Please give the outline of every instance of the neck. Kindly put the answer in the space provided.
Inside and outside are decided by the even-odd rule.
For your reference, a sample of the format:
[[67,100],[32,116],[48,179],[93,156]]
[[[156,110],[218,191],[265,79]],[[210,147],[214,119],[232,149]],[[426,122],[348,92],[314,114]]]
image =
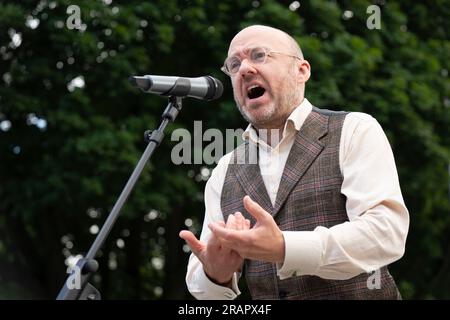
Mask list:
[[283,136],[284,124],[283,125],[277,128],[265,128],[257,129],[258,134],[259,138],[272,147],[274,147],[282,140]]
[[295,106],[288,112],[285,115],[282,119],[275,120],[270,123],[260,124],[261,125],[252,124],[258,133],[259,138],[265,142],[272,147],[274,147],[281,141],[283,137],[283,133],[286,122],[290,115],[297,107],[302,104],[305,97],[301,96],[298,103],[292,103],[291,105]]

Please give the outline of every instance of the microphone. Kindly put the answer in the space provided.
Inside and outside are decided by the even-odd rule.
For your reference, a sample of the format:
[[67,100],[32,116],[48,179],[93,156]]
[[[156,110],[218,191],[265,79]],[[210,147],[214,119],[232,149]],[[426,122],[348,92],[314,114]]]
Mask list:
[[219,80],[210,76],[206,76],[194,78],[190,78],[173,76],[146,75],[142,76],[133,76],[129,77],[130,83],[145,92],[153,93],[164,96],[169,96],[186,97],[186,96],[209,101],[221,97],[223,90],[223,85]]

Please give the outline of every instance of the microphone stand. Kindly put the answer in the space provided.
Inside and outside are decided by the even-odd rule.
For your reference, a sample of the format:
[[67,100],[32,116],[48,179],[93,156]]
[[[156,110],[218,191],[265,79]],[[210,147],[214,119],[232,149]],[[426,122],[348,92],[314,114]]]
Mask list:
[[170,96],[168,105],[162,115],[162,120],[158,129],[153,131],[147,130],[144,134],[145,139],[148,144],[144,152],[105,222],[94,242],[87,253],[86,257],[79,259],[76,265],[72,270],[57,297],[57,300],[99,300],[101,296],[98,290],[88,282],[92,274],[98,270],[98,263],[95,258],[98,251],[105,241],[111,230],[124,204],[143,170],[145,165],[152,155],[156,147],[160,144],[164,137],[164,131],[169,122],[173,122],[180,111],[182,107],[182,97]]

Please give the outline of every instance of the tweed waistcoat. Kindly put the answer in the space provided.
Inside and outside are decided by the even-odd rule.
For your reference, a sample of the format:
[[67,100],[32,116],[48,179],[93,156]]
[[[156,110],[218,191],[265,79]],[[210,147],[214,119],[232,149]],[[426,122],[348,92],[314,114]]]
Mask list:
[[[229,214],[239,211],[254,224],[256,220],[244,209],[242,201],[244,196],[248,195],[274,217],[276,223],[282,231],[312,231],[318,226],[329,227],[349,221],[346,211],[346,197],[341,193],[342,177],[339,164],[339,149],[342,126],[347,113],[319,109],[314,107],[295,137],[294,143],[288,156],[276,197],[275,206],[272,205],[262,178],[258,163],[249,164],[236,158],[249,154],[249,144],[248,140],[234,150],[225,178],[221,196],[221,207],[225,222]],[[295,276],[282,280],[278,278],[274,263],[246,259],[244,269],[247,284],[253,299],[399,299],[400,295],[393,279],[389,273],[387,267],[383,267],[377,272],[380,277],[380,288],[368,289],[368,279],[372,274],[363,273],[348,280],[336,280],[324,279],[317,276]]]

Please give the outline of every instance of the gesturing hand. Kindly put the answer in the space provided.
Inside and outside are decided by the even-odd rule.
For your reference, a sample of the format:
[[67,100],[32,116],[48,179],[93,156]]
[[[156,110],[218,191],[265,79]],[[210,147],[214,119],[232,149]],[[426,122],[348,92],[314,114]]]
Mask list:
[[[238,253],[219,241],[213,233],[210,239],[205,243],[198,240],[192,232],[184,230],[179,233],[180,237],[184,239],[193,252],[201,262],[207,276],[216,283],[222,285],[228,285],[231,280],[234,273],[242,268],[242,265],[244,260]],[[233,215],[228,215],[227,224],[223,222],[217,222],[217,225],[223,228],[238,231],[250,229],[250,221],[245,219],[240,212],[238,212]]]
[[281,263],[284,263],[285,248],[283,235],[281,231],[278,227],[272,216],[257,203],[252,200],[249,196],[245,196],[243,200],[244,206],[249,213],[256,219],[256,223],[252,229],[238,230],[227,228],[218,223],[210,223],[208,226],[222,245],[236,251],[241,257],[256,260]]

